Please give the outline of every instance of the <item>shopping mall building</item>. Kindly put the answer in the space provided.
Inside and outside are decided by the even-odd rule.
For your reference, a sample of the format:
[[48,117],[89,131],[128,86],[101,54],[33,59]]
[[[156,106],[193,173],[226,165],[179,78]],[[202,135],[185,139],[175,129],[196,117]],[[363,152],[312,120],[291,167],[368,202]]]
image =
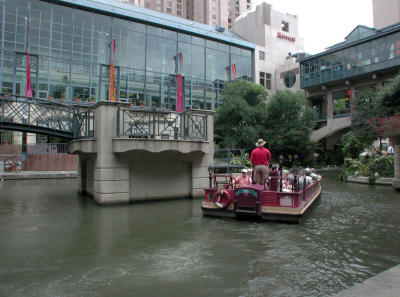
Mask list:
[[[253,65],[254,45],[218,27],[212,27],[183,19],[115,1],[105,0],[94,1],[86,0],[53,0],[49,1],[33,0],[1,0],[0,6],[1,61],[0,88],[3,93],[25,95],[26,67],[26,51],[29,49],[33,90],[34,97],[62,100],[66,102],[96,100],[108,100],[110,63],[115,65],[115,82],[117,89],[117,99],[135,104],[142,100],[147,106],[155,105],[159,107],[163,105],[174,108],[176,92],[176,75],[181,74],[184,79],[185,106],[213,110],[221,100],[221,93],[227,80],[235,78],[231,70],[228,74],[226,68],[234,64],[236,68],[236,79],[245,78],[253,81]],[[115,39],[115,52],[111,45]]]
[[380,29],[371,28],[359,25],[346,37],[344,42],[332,46],[322,53],[305,58],[300,61],[301,87],[305,92],[315,112],[315,119],[318,124],[310,137],[314,141],[325,141],[326,148],[331,148],[337,143],[341,136],[351,125],[351,101],[359,92],[366,89],[377,90],[380,86],[400,72],[400,22]]

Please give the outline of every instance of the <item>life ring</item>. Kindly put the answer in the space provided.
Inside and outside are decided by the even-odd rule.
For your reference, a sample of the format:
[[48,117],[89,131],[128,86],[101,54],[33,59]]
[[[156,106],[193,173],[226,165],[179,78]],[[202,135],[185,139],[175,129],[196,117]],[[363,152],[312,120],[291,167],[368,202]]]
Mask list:
[[226,208],[231,204],[232,200],[228,191],[224,190],[217,190],[214,194],[213,199],[213,203],[219,208],[225,209]]

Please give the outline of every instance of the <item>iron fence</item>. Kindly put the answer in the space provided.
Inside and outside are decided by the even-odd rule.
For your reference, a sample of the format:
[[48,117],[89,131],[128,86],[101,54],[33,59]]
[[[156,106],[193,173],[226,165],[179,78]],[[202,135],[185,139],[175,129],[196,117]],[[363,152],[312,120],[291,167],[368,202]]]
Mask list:
[[215,150],[214,155],[214,163],[213,167],[215,172],[221,172],[231,173],[233,169],[241,169],[245,168],[245,150],[243,149],[220,148]]
[[3,129],[51,135],[67,138],[76,138],[89,137],[93,136],[93,126],[94,118],[93,113],[90,108],[86,111],[80,111],[79,107],[64,104],[42,99],[0,93],[0,128]]
[[200,111],[194,111],[190,110],[180,113],[154,109],[140,109],[118,108],[117,113],[117,137],[142,138],[147,138],[169,140],[207,140],[207,115]]

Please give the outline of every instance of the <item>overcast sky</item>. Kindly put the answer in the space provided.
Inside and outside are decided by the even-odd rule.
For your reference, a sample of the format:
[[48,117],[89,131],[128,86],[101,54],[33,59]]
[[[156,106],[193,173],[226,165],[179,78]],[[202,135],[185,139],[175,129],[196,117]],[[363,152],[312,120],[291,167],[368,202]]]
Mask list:
[[358,25],[364,25],[369,27],[373,27],[372,0],[255,0],[254,3],[266,2],[272,5],[272,9],[276,10],[283,13],[288,13],[299,16],[299,34],[304,40],[304,50],[311,54],[316,54],[324,51],[326,47],[344,41],[344,38]]

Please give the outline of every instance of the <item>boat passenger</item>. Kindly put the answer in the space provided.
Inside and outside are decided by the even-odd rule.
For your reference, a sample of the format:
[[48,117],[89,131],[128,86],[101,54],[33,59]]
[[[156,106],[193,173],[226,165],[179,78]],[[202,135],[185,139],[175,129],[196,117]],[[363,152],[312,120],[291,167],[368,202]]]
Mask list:
[[242,169],[241,173],[242,174],[235,179],[235,184],[237,188],[246,187],[250,185],[251,184],[250,179],[247,174],[247,170],[246,169]]
[[283,170],[282,173],[282,192],[292,192],[292,181],[288,178],[289,174],[289,171],[287,170]]
[[313,182],[313,180],[310,175],[311,175],[311,170],[308,168],[307,167],[304,171],[304,175],[300,176],[299,179],[299,191],[303,190],[304,184],[304,179],[305,181],[306,187],[310,186]]
[[249,177],[250,183],[251,185],[252,183],[252,174],[253,170],[250,168],[245,170],[247,170],[247,176]]
[[264,185],[264,184],[267,179],[269,175],[268,166],[271,159],[271,155],[269,150],[263,146],[267,143],[262,139],[258,139],[257,143],[255,144],[256,148],[252,151],[250,159],[254,168],[254,180],[255,184]]
[[316,170],[313,168],[311,168],[311,172],[310,177],[314,180],[318,181],[322,179],[321,175],[316,174]]

